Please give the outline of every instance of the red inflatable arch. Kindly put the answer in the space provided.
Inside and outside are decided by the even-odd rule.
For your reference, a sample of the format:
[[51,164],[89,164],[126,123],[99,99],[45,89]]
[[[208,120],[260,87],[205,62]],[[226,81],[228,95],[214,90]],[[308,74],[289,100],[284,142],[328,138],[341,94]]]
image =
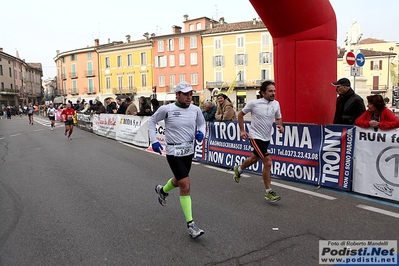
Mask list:
[[328,124],[332,123],[335,107],[336,92],[331,84],[337,77],[337,30],[335,13],[329,0],[249,0],[273,37],[274,51],[274,63],[276,88],[276,99],[280,102],[284,122],[290,122]]

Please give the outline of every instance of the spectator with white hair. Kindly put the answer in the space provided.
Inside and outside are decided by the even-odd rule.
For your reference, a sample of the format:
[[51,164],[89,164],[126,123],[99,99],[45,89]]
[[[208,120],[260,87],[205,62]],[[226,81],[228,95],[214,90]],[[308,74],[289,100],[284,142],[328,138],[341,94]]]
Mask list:
[[205,119],[205,121],[211,121],[215,120],[215,116],[217,109],[217,107],[212,101],[208,100],[204,102],[204,110],[202,112]]

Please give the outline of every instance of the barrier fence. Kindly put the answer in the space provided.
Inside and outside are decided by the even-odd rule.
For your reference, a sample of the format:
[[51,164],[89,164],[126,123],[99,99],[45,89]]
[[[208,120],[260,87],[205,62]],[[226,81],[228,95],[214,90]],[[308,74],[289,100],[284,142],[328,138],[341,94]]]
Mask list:
[[[272,167],[272,176],[275,178],[292,180],[347,191],[353,191],[363,194],[399,201],[399,130],[374,131],[373,129],[365,129],[354,126],[332,125],[323,126],[311,124],[284,123],[284,134],[273,130],[269,148],[269,153],[273,160]],[[194,160],[204,163],[228,168],[232,168],[250,156],[253,150],[248,140],[241,140],[237,121],[216,121],[208,122],[203,142],[195,141],[195,149]],[[125,115],[109,114],[93,115],[77,114],[77,120],[80,128],[105,137],[128,143],[151,150],[148,134],[148,117]],[[165,123],[161,120],[156,126],[158,142],[165,148]],[[246,170],[260,175],[262,171],[262,163],[259,161]],[[244,125],[247,130],[251,122],[245,122]]]

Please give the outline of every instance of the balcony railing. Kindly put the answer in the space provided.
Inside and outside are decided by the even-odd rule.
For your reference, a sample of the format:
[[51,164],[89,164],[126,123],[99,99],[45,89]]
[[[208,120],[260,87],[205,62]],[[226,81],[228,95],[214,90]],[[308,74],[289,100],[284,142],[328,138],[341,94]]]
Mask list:
[[[206,82],[206,88],[210,89],[213,88],[226,88],[230,87],[233,83],[235,81],[231,80],[226,80],[224,81],[214,81]],[[261,79],[257,80],[253,79],[249,79],[249,80],[236,81],[235,86],[236,87],[259,87],[264,80]]]
[[371,90],[372,91],[376,90],[379,91],[385,91],[387,90],[387,86],[385,85],[367,85],[367,89]]
[[70,72],[69,74],[69,78],[74,79],[74,78],[78,78],[77,72]]
[[61,74],[61,78],[62,80],[66,80],[66,75],[65,74]]
[[134,86],[135,87],[131,87],[117,88],[113,88],[113,93],[116,94],[132,94],[136,92],[137,90],[138,89]]
[[85,75],[86,77],[90,77],[95,76],[95,71],[93,70],[87,70],[89,71],[85,71]]
[[68,92],[69,94],[74,95],[79,95],[79,92],[78,91],[73,89],[69,89]]
[[96,88],[94,87],[84,87],[84,93],[89,94],[96,94]]
[[0,89],[0,94],[16,95],[17,95],[21,92],[19,90],[4,88],[6,89]]

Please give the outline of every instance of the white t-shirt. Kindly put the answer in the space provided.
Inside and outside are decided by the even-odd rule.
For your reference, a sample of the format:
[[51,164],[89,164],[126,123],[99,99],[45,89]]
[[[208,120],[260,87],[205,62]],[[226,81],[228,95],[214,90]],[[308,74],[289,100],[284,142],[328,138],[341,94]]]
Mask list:
[[263,98],[252,100],[253,101],[248,102],[242,110],[244,114],[251,112],[251,124],[249,128],[249,137],[253,139],[259,139],[265,141],[270,141],[271,137],[272,127],[275,119],[282,119],[279,102],[275,100],[273,101],[269,101]]
[[53,107],[54,108],[50,108],[46,111],[48,112],[48,116],[54,117],[56,113],[57,110]]
[[[158,111],[152,115],[148,121],[149,135],[151,144],[158,142],[156,135],[156,123],[159,121],[164,120],[166,129],[165,136],[165,142],[169,144],[173,144],[190,143],[194,144],[195,135],[198,130],[205,134],[205,129],[206,123],[204,117],[200,108],[192,104],[187,108],[182,108],[173,103],[159,107]],[[166,155],[175,155],[175,147],[172,145],[167,145],[166,150]],[[192,152],[186,154],[187,155],[194,153]]]

